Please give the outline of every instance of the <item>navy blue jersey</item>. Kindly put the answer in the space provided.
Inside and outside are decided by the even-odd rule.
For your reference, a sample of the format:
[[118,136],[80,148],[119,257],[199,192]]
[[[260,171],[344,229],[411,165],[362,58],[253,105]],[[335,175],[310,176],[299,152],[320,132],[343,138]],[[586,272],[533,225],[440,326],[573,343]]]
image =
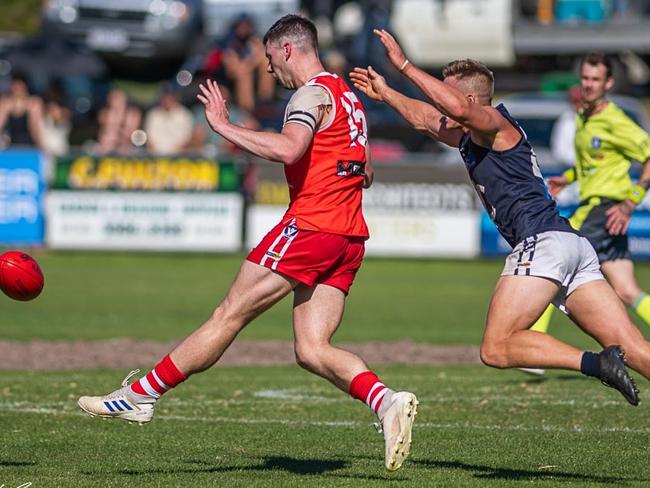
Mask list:
[[512,148],[505,151],[497,151],[475,144],[468,131],[461,139],[459,149],[471,179],[480,198],[490,217],[505,240],[513,247],[527,237],[546,231],[554,230],[575,232],[566,219],[559,215],[555,202],[548,192],[540,171],[535,154],[524,132],[501,103],[495,108],[521,133],[521,140]]

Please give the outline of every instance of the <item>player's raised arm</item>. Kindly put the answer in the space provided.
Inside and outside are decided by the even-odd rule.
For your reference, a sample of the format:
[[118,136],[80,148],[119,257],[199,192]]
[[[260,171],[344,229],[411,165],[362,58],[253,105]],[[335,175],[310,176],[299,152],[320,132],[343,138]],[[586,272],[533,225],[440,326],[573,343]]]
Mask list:
[[490,106],[492,93],[475,93],[466,95],[453,85],[460,82],[452,77],[444,82],[426,73],[415,66],[407,59],[399,45],[392,35],[385,30],[375,29],[374,31],[386,50],[386,55],[393,65],[422,91],[425,96],[430,99],[436,109],[446,116],[452,119],[467,128],[486,134],[494,134],[507,123],[499,113]]
[[408,97],[389,86],[383,76],[379,75],[370,65],[367,69],[357,67],[350,73],[350,77],[355,87],[375,101],[381,101],[386,103],[397,112],[415,129],[453,147],[457,147],[463,134],[462,128],[448,128],[447,123],[447,118],[430,104]]
[[[200,85],[201,93],[196,96],[204,104],[206,119],[213,130],[232,143],[257,156],[265,159],[289,165],[299,160],[309,147],[313,137],[313,131],[301,124],[286,124],[280,133],[275,133],[256,131],[244,128],[231,123],[228,118],[228,112],[225,101],[216,82],[208,79],[205,84]],[[320,123],[320,119],[314,122]]]

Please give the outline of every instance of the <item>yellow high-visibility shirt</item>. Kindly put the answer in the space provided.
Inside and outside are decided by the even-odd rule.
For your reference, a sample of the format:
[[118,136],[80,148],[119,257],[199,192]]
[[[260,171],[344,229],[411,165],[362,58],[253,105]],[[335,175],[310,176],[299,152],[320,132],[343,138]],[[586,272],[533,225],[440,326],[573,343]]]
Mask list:
[[650,136],[613,103],[609,102],[605,109],[599,113],[586,118],[581,114],[577,114],[575,139],[576,159],[576,174],[579,185],[579,197],[581,201],[597,196],[619,201],[624,200],[630,193],[633,184],[628,174],[631,161],[645,163],[650,157]]

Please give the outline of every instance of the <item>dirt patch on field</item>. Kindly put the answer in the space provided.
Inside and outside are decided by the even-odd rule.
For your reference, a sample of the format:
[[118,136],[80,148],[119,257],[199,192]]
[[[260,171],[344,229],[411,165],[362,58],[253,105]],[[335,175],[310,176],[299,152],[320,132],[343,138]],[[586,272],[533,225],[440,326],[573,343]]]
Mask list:
[[[172,349],[177,343],[128,339],[116,339],[104,341],[85,341],[63,342],[33,341],[28,342],[0,341],[0,369],[20,369],[39,370],[62,369],[149,367]],[[410,341],[399,341],[395,342],[380,342],[340,344],[346,349],[358,354],[371,365],[382,364],[424,364],[428,365],[473,364],[479,362],[478,348],[474,346],[437,346],[417,343]],[[293,343],[285,341],[262,341],[243,340],[234,342],[217,364],[223,366],[281,365],[294,363]]]

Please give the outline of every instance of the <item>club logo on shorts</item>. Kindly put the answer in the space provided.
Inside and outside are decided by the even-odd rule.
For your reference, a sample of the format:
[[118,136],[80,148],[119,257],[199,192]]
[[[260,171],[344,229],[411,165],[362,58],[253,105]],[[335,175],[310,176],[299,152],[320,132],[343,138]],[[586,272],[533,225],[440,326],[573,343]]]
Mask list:
[[597,149],[601,148],[602,142],[602,141],[599,137],[595,136],[593,136],[591,142],[591,146],[593,149]]
[[282,233],[284,238],[290,238],[295,236],[298,232],[298,228],[293,224],[289,224],[283,229]]
[[281,258],[281,257],[280,253],[271,250],[267,250],[265,254],[270,257],[275,261],[279,261]]

